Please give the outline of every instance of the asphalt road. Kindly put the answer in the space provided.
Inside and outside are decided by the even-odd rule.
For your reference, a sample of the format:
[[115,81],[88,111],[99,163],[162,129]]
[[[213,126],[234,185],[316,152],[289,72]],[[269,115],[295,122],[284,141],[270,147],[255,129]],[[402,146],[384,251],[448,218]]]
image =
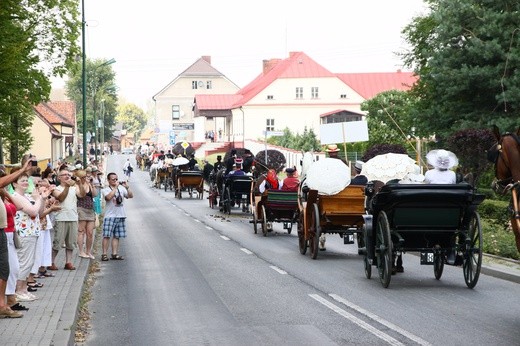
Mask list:
[[[338,235],[328,235],[326,251],[320,252],[316,261],[299,254],[296,229],[289,236],[278,223],[268,237],[254,233],[248,217],[236,208],[229,217],[209,208],[207,199],[175,199],[173,193],[151,188],[147,172],[136,170],[130,181],[136,198],[127,201],[129,237],[123,240],[120,252],[126,260],[103,262],[93,289],[93,299],[89,306],[92,316],[92,328],[86,345],[326,345],[330,344],[351,345],[430,345],[516,345],[520,339],[519,284],[482,275],[475,289],[467,289],[461,268],[446,266],[441,280],[435,280],[432,267],[420,266],[417,256],[405,254],[405,273],[393,276],[389,289],[383,289],[377,278],[365,279],[362,258],[357,255],[356,245],[344,245]],[[128,156],[111,156],[107,167],[122,176],[121,167]]]

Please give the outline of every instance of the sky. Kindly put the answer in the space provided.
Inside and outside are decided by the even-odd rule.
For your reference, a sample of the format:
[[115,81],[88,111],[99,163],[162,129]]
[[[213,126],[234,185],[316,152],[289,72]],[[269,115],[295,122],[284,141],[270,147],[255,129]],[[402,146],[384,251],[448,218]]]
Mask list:
[[116,63],[111,65],[115,72],[120,98],[137,105],[145,110],[152,101],[152,97],[203,55],[211,56],[212,66],[241,88],[261,74],[263,60],[275,58],[288,58],[289,52],[301,51],[333,73],[366,72],[391,72],[402,68],[402,63],[394,54],[407,48],[400,32],[414,17],[425,13],[426,9],[422,0],[318,0],[219,0],[148,0],[144,1],[128,0],[83,0],[85,4],[86,32],[86,45],[85,50],[88,59],[115,59]]

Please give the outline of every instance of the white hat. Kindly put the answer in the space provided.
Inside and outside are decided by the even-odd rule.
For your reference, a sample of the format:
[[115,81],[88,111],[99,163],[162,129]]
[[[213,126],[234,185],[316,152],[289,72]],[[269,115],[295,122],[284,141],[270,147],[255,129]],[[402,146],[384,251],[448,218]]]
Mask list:
[[437,149],[435,150],[431,150],[426,156],[428,163],[432,166],[439,169],[449,169],[453,167],[458,165],[458,159],[455,154],[449,151],[442,149]]
[[363,161],[357,160],[355,163],[355,169],[361,171],[362,169],[362,167],[364,163]]

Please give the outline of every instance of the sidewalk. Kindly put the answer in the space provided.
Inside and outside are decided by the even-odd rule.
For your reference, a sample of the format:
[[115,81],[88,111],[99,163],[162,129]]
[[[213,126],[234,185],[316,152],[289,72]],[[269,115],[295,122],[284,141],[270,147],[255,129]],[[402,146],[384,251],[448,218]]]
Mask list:
[[53,272],[57,276],[37,280],[45,285],[34,293],[39,299],[32,302],[26,302],[20,303],[29,308],[29,311],[23,311],[24,317],[15,319],[0,319],[0,343],[5,346],[10,345],[74,345],[74,327],[84,283],[88,270],[90,260],[77,257],[77,249],[73,254],[73,263],[77,270],[63,270],[65,263],[65,249],[61,249],[56,259],[56,265],[61,269]]

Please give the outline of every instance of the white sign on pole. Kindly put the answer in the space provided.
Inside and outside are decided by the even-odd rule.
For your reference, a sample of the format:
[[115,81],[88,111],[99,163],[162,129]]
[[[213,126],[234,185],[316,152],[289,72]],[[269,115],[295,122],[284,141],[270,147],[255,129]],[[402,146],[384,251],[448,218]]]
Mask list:
[[354,121],[352,122],[348,122],[325,124],[320,125],[320,142],[324,145],[336,143],[350,143],[366,141],[369,139],[367,121]]

